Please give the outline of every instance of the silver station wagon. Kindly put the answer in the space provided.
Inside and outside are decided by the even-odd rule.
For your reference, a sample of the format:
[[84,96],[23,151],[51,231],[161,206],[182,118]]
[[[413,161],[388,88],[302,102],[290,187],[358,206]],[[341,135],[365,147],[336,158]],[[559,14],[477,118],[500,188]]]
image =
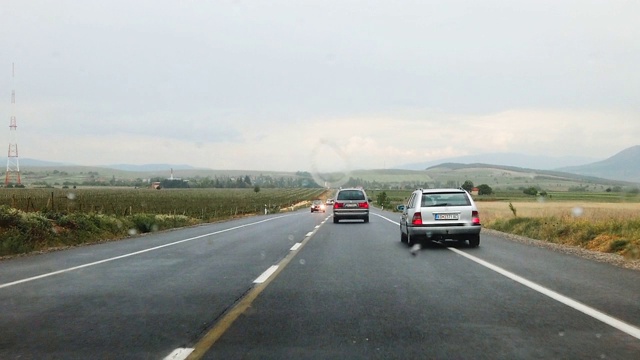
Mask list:
[[404,207],[400,223],[401,241],[412,245],[429,241],[443,241],[447,240],[468,241],[470,247],[478,247],[480,240],[481,225],[477,208],[470,194],[462,189],[418,189],[413,192]]
[[336,223],[343,219],[362,219],[365,223],[369,223],[369,200],[364,190],[360,188],[344,188],[346,189],[341,189],[337,192],[333,206],[333,222]]

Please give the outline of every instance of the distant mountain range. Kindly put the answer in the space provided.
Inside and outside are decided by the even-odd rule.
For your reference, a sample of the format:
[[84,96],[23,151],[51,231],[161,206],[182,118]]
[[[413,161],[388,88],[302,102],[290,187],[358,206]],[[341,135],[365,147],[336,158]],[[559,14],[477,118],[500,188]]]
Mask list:
[[[74,164],[69,163],[55,162],[39,160],[35,159],[25,158],[19,158],[19,163],[21,168],[25,166],[30,167],[41,167],[64,166],[73,166]],[[7,160],[7,157],[0,157],[0,165],[6,164]]]
[[485,167],[492,165],[500,167],[511,167],[523,169],[532,169],[555,172],[567,173],[613,180],[640,183],[640,144],[626,149],[606,159],[598,161],[585,157],[558,157],[534,156],[512,153],[502,153],[475,155],[444,159],[434,161],[408,164],[398,167],[404,169],[422,170],[445,164],[449,165],[456,164],[460,165],[464,164],[481,165]]
[[[604,160],[596,160],[586,157],[560,157],[536,156],[513,153],[502,153],[484,154],[451,158],[425,162],[406,164],[394,168],[400,170],[423,170],[443,165],[447,167],[462,165],[480,165],[484,167],[511,167],[523,170],[538,170],[542,172],[567,173],[612,180],[640,183],[640,144],[626,149]],[[198,168],[185,164],[146,164],[142,165],[122,164],[95,166],[97,168],[104,168],[132,172],[160,172],[167,173],[171,170],[199,170]],[[24,158],[20,158],[21,170],[25,167],[63,167],[74,166],[73,164]],[[6,163],[6,157],[0,159],[0,164]]]
[[559,171],[590,176],[595,176],[603,178],[636,182],[640,182],[640,144],[632,147],[625,149],[611,157],[601,161],[594,162],[589,164],[578,166],[570,166],[557,169]]
[[[127,164],[113,164],[111,165],[103,165],[89,166],[93,168],[104,168],[134,172],[149,172],[160,171],[169,173],[170,169],[179,170],[193,170],[198,168],[185,164],[145,164],[141,165]],[[68,163],[47,161],[28,158],[19,158],[19,162],[21,170],[26,167],[62,167],[77,166],[76,164]],[[6,164],[7,158],[5,157],[0,157],[0,166]]]
[[112,165],[108,165],[102,166],[107,168],[119,170],[136,172],[159,171],[167,171],[167,173],[170,169],[177,170],[191,170],[196,168],[192,166],[184,164],[175,165],[169,164],[145,164],[141,165],[123,164],[116,164]]
[[566,167],[587,164],[600,160],[588,157],[570,156],[558,157],[529,155],[517,153],[489,153],[455,157],[430,161],[405,164],[395,167],[399,169],[414,170],[422,170],[445,163],[455,163],[470,164],[475,163],[490,164],[504,166],[513,166],[523,168],[545,170],[551,170]]

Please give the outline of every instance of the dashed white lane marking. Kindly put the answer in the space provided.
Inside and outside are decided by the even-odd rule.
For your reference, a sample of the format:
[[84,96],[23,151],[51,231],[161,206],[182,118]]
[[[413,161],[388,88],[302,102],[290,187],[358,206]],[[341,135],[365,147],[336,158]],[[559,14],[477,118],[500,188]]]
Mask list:
[[321,225],[316,225],[315,228],[316,229],[320,228]]
[[85,264],[60,270],[36,276],[15,281],[3,284],[0,284],[0,289],[28,282],[40,279],[73,271],[121,259],[149,252],[164,248],[199,239],[206,237],[223,233],[271,221],[293,215],[284,215],[234,227],[214,232],[193,237],[162,245],[143,250],[106,259]]
[[301,245],[301,243],[297,243],[293,245],[290,249],[290,251],[294,251],[298,249]]
[[256,279],[255,279],[253,283],[258,284],[264,283],[278,268],[280,266],[276,265],[274,265],[269,268],[261,275]]
[[310,237],[313,233],[314,232],[309,232],[304,236],[306,237]]
[[163,359],[164,360],[183,360],[187,358],[194,350],[193,348],[177,348],[170,354]]
[[[635,338],[640,339],[640,328],[636,327],[579,302],[524,278],[495,265],[455,248],[448,247],[447,249],[472,261],[502,275],[523,285],[587,315],[619,330]],[[378,214],[373,214],[399,226],[399,223]]]
[[[291,251],[277,266],[273,266],[273,274],[265,277],[265,282],[257,284],[226,313],[198,342],[194,347],[194,352],[187,358],[190,360],[198,360],[204,357],[206,353],[218,340],[235,321],[238,317],[246,311],[257,297],[278,275],[290,262],[298,253],[312,238],[312,236],[318,231],[317,229],[309,233],[311,235],[306,237],[300,244],[295,251]],[[327,217],[322,223],[326,222],[330,217]]]

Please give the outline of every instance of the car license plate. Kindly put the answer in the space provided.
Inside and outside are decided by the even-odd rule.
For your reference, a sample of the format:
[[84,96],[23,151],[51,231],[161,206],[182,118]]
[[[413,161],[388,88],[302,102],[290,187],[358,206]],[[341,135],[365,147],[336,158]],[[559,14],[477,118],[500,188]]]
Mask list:
[[346,206],[344,207],[352,208],[357,207],[357,204],[349,203],[344,205]]
[[435,220],[458,220],[459,218],[459,214],[435,214]]

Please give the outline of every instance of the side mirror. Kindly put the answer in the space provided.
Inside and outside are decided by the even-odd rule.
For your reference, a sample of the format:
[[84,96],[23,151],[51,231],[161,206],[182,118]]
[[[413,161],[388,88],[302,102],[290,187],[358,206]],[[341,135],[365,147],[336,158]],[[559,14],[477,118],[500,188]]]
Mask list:
[[373,199],[369,198],[367,199],[370,204],[372,201],[372,200]]
[[397,205],[396,209],[401,212],[405,210],[405,205]]

